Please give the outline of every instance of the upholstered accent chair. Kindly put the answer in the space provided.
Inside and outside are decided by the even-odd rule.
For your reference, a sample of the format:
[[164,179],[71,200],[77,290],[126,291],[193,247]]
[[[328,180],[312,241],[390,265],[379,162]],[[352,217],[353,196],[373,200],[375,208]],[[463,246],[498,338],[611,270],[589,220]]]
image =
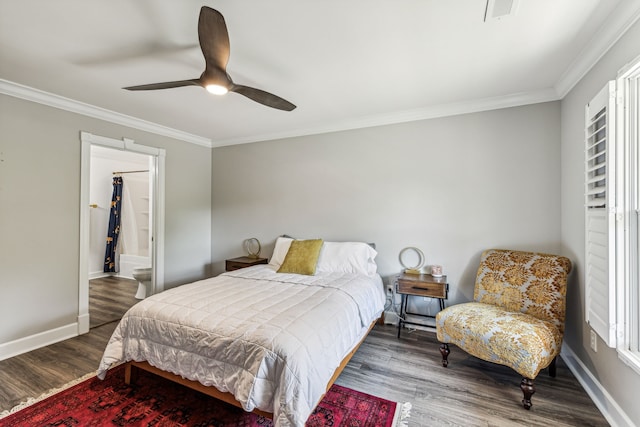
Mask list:
[[555,363],[561,348],[564,330],[566,285],[571,268],[570,259],[560,256],[530,252],[492,249],[483,252],[475,283],[474,301],[451,306],[439,312],[436,317],[437,338],[441,343],[442,365],[447,368],[450,342],[470,354],[481,359],[510,367],[523,377],[520,386],[524,396],[522,403],[525,409],[531,409],[531,396],[535,393],[534,380],[540,371],[549,366],[549,374],[554,378],[556,374]]

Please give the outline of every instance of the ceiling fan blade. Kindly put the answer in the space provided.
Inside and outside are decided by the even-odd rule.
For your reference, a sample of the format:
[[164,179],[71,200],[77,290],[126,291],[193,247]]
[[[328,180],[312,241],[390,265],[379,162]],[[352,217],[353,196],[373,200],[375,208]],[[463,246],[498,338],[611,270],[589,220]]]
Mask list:
[[288,101],[275,95],[262,90],[246,86],[234,84],[231,88],[230,91],[238,93],[247,97],[257,102],[270,107],[286,111],[291,111],[297,107]]
[[225,72],[230,53],[230,46],[228,32],[224,18],[217,10],[204,6],[201,9],[198,24],[198,35],[201,49],[208,67],[213,66]]
[[189,86],[193,85],[202,86],[199,79],[189,79],[191,80],[186,80],[166,82],[157,83],[126,87],[122,89],[133,91],[144,90],[151,90],[166,89],[178,87]]
[[200,78],[187,80],[157,83],[126,87],[124,89],[133,91],[142,90],[153,90],[195,85],[203,87],[213,93],[219,94],[226,93],[226,90],[238,93],[254,101],[273,108],[288,111],[294,110],[297,106],[284,99],[262,90],[246,86],[234,84],[226,69],[230,53],[230,46],[228,32],[224,18],[220,12],[204,5],[200,11],[198,26],[198,35],[200,44],[206,63],[205,69]]

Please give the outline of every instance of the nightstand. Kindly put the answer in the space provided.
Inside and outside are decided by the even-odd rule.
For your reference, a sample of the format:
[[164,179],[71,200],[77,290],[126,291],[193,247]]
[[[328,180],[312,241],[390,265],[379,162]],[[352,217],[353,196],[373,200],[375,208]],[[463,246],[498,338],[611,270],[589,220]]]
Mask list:
[[408,298],[414,296],[434,298],[439,299],[439,306],[441,311],[445,306],[444,301],[448,295],[448,285],[446,276],[436,277],[429,274],[411,274],[403,273],[396,277],[396,293],[401,294],[401,300],[400,315],[398,323],[398,339],[400,335],[403,324],[407,324],[423,326],[430,326],[423,323],[412,322],[405,319],[407,315],[431,318],[435,318],[435,316],[409,312],[407,310]]
[[244,257],[239,257],[231,259],[227,259],[225,263],[225,271],[232,271],[260,264],[268,264],[268,258],[254,258],[243,256]]

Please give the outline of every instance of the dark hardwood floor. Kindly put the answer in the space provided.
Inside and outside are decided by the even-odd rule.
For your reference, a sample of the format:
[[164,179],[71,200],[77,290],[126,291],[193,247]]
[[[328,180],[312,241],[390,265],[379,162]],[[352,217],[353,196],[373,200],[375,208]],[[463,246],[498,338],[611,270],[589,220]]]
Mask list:
[[132,279],[120,278],[113,276],[93,279],[89,281],[89,300],[90,328],[94,328],[111,322],[118,321],[127,310],[138,301],[134,296],[137,290],[138,282]]
[[556,378],[551,378],[546,370],[542,371],[535,380],[536,392],[532,397],[533,407],[528,411],[521,406],[520,376],[509,368],[482,361],[465,353],[452,345],[448,368],[442,367],[439,345],[434,333],[420,330],[402,334],[402,338],[396,339],[397,328],[389,325],[377,325],[347,366],[336,382],[341,385],[399,402],[411,402],[412,408],[409,426],[510,426],[608,426],[608,423],[562,360],[558,358]]
[[0,412],[9,409],[31,397],[36,397],[53,388],[57,388],[86,374],[96,370],[103,351],[117,323],[128,308],[138,301],[134,296],[138,286],[135,280],[113,277],[90,279],[89,293],[90,332],[86,334],[26,353],[0,362]]
[[[452,346],[448,368],[443,368],[435,334],[427,331],[415,331],[403,334],[401,339],[396,339],[396,327],[377,324],[336,382],[341,385],[398,402],[411,402],[412,408],[408,426],[609,426],[607,422],[570,372],[562,360],[558,359],[557,378],[550,378],[545,370],[537,378],[532,410],[526,411],[521,405],[520,377],[508,368],[481,361]],[[36,397],[50,389],[60,387],[66,383],[96,370],[104,348],[117,323],[112,321],[91,329],[90,333],[21,355],[0,362],[0,412],[16,405],[30,397]]]

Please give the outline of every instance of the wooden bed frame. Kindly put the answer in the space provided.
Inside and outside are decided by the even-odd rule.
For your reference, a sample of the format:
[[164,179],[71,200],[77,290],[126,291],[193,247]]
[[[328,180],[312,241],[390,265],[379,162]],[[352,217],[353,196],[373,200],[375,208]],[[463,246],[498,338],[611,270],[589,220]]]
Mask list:
[[[137,374],[136,369],[141,369],[198,391],[222,401],[242,409],[242,404],[235,399],[234,395],[229,392],[222,392],[212,386],[206,386],[197,381],[188,380],[178,375],[157,368],[144,361],[141,362],[131,361],[125,364],[125,383],[130,384],[134,382]],[[375,325],[383,320],[382,316],[381,318],[372,322],[364,336],[346,356],[342,361],[331,378],[324,392],[329,390]],[[253,413],[272,419],[273,413],[263,411],[256,408]],[[317,403],[325,396],[323,394]]]

